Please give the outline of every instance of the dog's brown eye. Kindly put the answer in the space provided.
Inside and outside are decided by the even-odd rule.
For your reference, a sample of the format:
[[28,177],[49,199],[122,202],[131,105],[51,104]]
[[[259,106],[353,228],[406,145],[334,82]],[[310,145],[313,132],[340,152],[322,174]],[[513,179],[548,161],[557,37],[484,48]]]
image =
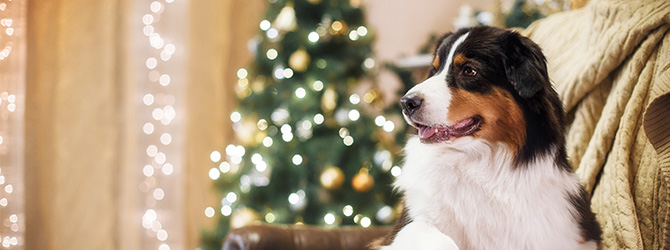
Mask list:
[[467,76],[474,76],[478,73],[473,68],[469,67],[465,67],[463,70],[463,74]]

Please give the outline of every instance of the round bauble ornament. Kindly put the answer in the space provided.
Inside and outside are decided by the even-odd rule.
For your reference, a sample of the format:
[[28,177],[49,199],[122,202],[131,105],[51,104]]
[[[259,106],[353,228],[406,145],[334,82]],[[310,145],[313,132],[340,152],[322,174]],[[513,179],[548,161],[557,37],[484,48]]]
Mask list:
[[369,173],[367,169],[368,168],[363,168],[353,177],[352,182],[352,186],[356,191],[361,192],[366,192],[370,190],[374,185],[374,179]]
[[329,166],[323,171],[320,177],[320,181],[322,186],[327,189],[332,190],[339,188],[343,183],[344,181],[344,175],[341,169],[337,167],[333,166]]
[[307,68],[310,62],[310,57],[308,53],[304,48],[301,48],[297,50],[289,57],[289,66],[294,70],[298,72],[304,72]]
[[260,221],[260,215],[254,209],[248,208],[244,208],[236,211],[232,214],[230,221],[230,227],[233,229],[238,228],[255,223],[256,222]]
[[338,96],[336,91],[333,85],[329,85],[322,96],[321,105],[322,110],[327,114],[331,114],[336,107],[337,105]]

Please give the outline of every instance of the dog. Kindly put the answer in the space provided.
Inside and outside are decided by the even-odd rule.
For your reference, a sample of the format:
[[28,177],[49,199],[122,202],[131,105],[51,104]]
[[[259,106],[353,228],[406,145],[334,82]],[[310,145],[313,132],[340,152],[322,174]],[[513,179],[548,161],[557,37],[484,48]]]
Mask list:
[[410,136],[405,148],[405,158],[401,175],[396,178],[395,188],[403,194],[403,211],[391,234],[373,244],[374,249],[598,249],[601,239],[601,229],[590,207],[589,196],[580,184],[567,160],[564,133],[564,116],[561,102],[548,77],[546,60],[538,45],[516,32],[492,27],[482,26],[462,29],[442,36],[434,53],[434,60],[426,80],[410,89],[401,100],[403,115],[407,123],[418,130],[417,135]]

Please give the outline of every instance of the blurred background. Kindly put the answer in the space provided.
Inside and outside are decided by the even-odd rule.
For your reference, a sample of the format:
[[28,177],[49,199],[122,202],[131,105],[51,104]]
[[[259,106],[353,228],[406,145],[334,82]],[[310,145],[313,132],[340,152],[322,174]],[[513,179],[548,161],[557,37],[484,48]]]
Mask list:
[[398,173],[406,130],[397,106],[398,95],[423,77],[424,69],[431,61],[428,52],[435,37],[459,27],[485,24],[506,27],[522,27],[543,16],[570,8],[570,1],[458,0],[441,1],[361,0],[129,0],[107,1],[65,0],[0,0],[0,241],[0,249],[217,249],[229,229],[257,222],[321,225],[325,227],[351,225],[366,227],[391,224],[397,213],[390,183]]

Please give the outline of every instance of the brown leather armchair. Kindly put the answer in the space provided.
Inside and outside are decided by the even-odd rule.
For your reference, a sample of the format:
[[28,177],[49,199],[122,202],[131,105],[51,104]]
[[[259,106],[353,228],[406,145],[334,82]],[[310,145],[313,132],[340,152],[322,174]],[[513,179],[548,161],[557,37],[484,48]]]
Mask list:
[[224,241],[223,246],[223,250],[264,250],[269,249],[296,250],[361,250],[368,249],[366,246],[372,241],[385,235],[393,228],[391,227],[380,227],[364,228],[351,226],[350,227],[325,228],[316,226],[296,225],[280,225],[258,224],[235,229],[230,232]]

